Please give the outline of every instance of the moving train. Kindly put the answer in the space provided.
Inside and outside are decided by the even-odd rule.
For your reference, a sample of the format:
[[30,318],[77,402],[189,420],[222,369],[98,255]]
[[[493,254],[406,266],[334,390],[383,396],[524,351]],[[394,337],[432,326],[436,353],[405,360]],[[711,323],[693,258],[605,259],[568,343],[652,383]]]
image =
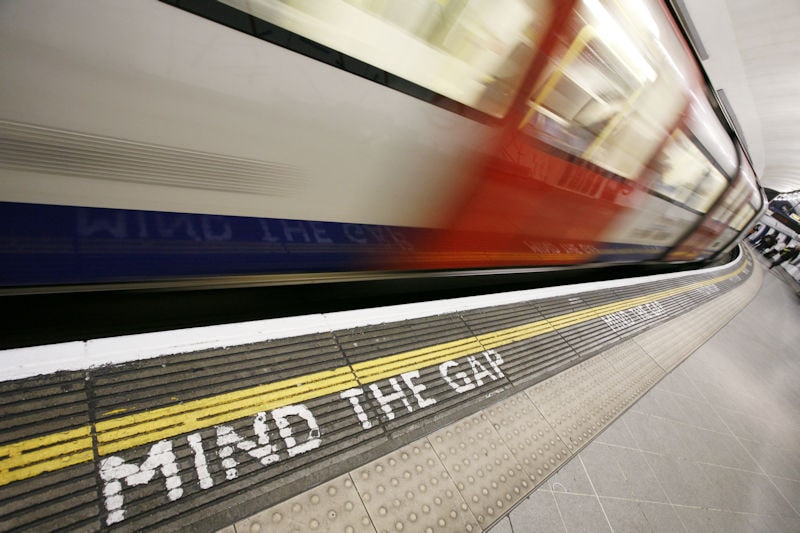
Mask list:
[[753,169],[721,113],[669,6],[658,0],[141,0],[74,0],[70,2],[6,0],[0,10],[0,293],[223,283],[224,279],[265,284],[365,278],[389,273],[598,264],[707,261],[730,248],[765,207]]

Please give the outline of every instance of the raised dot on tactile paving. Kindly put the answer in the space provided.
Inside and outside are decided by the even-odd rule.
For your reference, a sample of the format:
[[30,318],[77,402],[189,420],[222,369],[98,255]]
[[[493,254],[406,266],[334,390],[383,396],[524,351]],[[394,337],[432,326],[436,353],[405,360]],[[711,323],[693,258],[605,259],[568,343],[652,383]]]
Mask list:
[[282,519],[283,517],[281,513],[277,512],[272,515],[272,521],[275,523],[279,523]]
[[261,524],[257,522],[251,524],[249,529],[251,533],[259,533],[261,530]]
[[319,496],[315,494],[313,495],[312,495],[310,499],[313,505],[314,504],[318,504],[320,500]]
[[300,504],[296,503],[292,505],[292,511],[296,513],[302,511],[302,507]]

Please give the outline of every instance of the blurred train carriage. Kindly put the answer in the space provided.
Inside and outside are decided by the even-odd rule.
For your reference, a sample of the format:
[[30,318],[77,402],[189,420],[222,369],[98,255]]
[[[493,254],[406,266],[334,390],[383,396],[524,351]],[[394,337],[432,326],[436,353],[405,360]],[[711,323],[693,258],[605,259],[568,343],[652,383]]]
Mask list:
[[67,3],[21,0],[0,4],[0,180],[0,287],[42,290],[134,281],[133,286],[259,275],[252,283],[302,283],[304,279],[344,279],[355,273],[660,261],[679,262],[708,260],[730,247],[764,207],[758,183],[737,142],[721,119],[695,59],[679,31],[668,6],[659,1],[611,0],[372,0],[78,1]]

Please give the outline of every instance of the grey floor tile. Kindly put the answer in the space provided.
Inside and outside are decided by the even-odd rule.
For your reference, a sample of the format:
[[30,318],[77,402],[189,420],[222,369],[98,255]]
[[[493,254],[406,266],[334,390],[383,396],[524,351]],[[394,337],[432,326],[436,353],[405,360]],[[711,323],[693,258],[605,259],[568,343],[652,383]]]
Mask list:
[[652,415],[630,411],[626,418],[627,426],[639,448],[643,451],[672,456],[686,456],[684,428],[677,422]]
[[645,457],[655,474],[660,484],[672,504],[691,506],[715,508],[722,508],[722,501],[719,492],[708,478],[701,467],[688,459],[648,453]]
[[585,470],[577,456],[564,466],[553,476],[548,481],[546,485],[554,492],[593,495],[595,494]]
[[750,454],[736,437],[729,434],[722,434],[706,430],[684,426],[683,431],[683,441],[688,454],[694,461],[747,470],[759,473],[759,468]]
[[720,509],[742,513],[749,513],[771,515],[790,515],[795,514],[794,510],[778,491],[770,480],[764,475],[733,469],[704,464],[699,466],[713,485],[714,492],[721,500]]
[[793,509],[798,517],[800,517],[800,481],[786,479],[775,476],[771,476],[770,479],[780,493]]
[[602,496],[659,502],[668,502],[664,492],[641,451],[611,446],[598,443],[594,443],[581,452],[580,457],[598,495]]
[[612,531],[597,497],[593,496],[559,493],[553,492],[558,506],[560,514],[566,526],[567,533],[599,533],[608,531]]
[[[537,532],[548,533],[566,532],[565,524],[562,519],[555,499],[552,493],[546,490],[537,490],[512,510],[509,516],[509,521],[513,533],[533,533]],[[492,533],[500,533],[504,530],[496,532],[492,528]]]
[[718,529],[714,515],[719,513],[705,508],[691,507],[675,506],[675,511],[683,525],[685,530],[689,533],[726,533]]
[[624,415],[622,416],[611,425],[596,438],[595,442],[631,448],[635,448],[636,444],[624,420]]
[[726,425],[735,436],[745,439],[758,442],[770,442],[770,435],[780,431],[779,427],[757,414],[752,414],[717,406],[714,408]]
[[758,521],[755,516],[747,514],[724,511],[716,511],[714,515],[715,520],[721,530],[725,532],[738,533],[763,533],[765,529],[761,529],[757,523]]
[[[744,439],[739,439],[742,445],[766,474],[789,479],[800,482],[800,456],[797,449],[793,450],[776,446],[769,442],[757,442]],[[799,448],[800,448],[800,441],[796,441]],[[799,493],[797,501],[800,501],[800,495]]]
[[705,400],[702,396],[694,383],[689,377],[683,367],[684,366],[680,366],[664,377],[657,387],[695,400]]
[[674,419],[689,425],[712,431],[731,434],[729,428],[722,419],[706,400],[687,397],[677,393],[671,393],[676,407],[676,411],[673,415]]
[[643,533],[647,532],[668,533],[676,533],[685,530],[675,510],[670,504],[663,504],[604,498],[601,497],[601,503],[615,533]]
[[492,526],[489,530],[492,533],[514,533],[510,520],[510,516],[506,516]]
[[777,515],[773,516],[760,516],[761,521],[760,523],[763,527],[760,531],[768,531],[772,533],[793,533],[800,532],[800,516],[796,515]]
[[[754,375],[758,370],[747,367],[737,366],[733,361],[724,360],[720,362],[709,362],[709,366],[704,372],[708,375],[713,376],[713,381],[702,382],[696,381],[698,388],[705,399],[715,407],[731,410],[753,416],[764,416],[770,412],[770,402],[758,392],[767,388],[765,383]],[[708,359],[708,351],[698,352],[690,360],[697,356],[698,360]],[[699,380],[702,375],[690,370],[691,375],[698,376],[692,379]],[[707,346],[703,346],[700,350],[705,350]]]

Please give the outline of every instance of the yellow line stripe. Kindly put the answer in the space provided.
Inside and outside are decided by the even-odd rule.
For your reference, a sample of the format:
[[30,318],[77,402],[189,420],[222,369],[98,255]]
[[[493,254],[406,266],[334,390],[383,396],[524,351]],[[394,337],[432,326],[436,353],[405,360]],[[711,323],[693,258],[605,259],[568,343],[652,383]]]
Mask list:
[[96,426],[99,454],[104,455],[162,439],[270,410],[293,403],[304,401],[359,386],[349,366],[272,383],[222,394],[211,397],[98,422]]
[[91,429],[88,425],[78,428],[52,433],[47,435],[10,444],[0,447],[0,486],[16,481],[36,476],[45,472],[61,469],[88,461],[93,459]]
[[359,381],[365,384],[377,381],[403,373],[428,367],[484,350],[484,348],[475,337],[462,339],[411,351],[366,362],[352,365],[354,371]]
[[[97,422],[94,427],[98,445],[98,453],[102,456],[167,438],[253,415],[260,412],[325,396],[408,372],[433,366],[454,359],[528,339],[610,314],[714,284],[738,275],[748,265],[744,262],[736,271],[713,279],[628,299],[525,324],[333,369],[143,412],[131,414]],[[92,425],[0,446],[0,486],[51,471],[93,460],[91,433]]]

